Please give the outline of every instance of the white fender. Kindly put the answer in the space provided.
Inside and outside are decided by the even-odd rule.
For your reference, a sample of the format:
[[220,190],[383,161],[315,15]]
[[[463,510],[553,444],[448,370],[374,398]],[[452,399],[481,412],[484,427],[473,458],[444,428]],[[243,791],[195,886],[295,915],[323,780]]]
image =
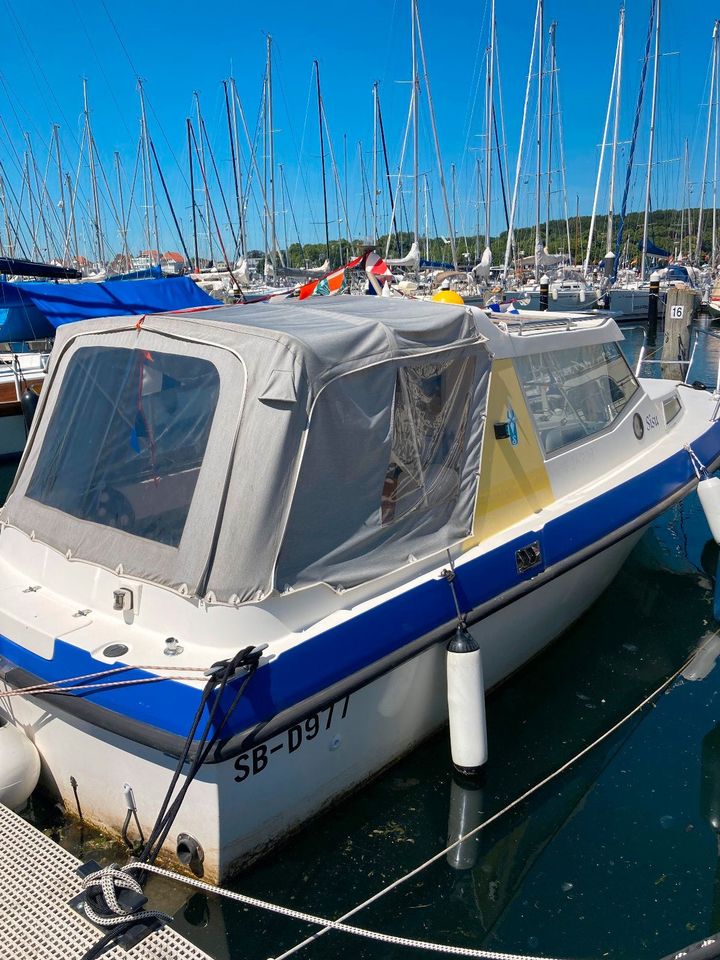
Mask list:
[[461,773],[476,774],[487,759],[487,741],[483,671],[479,646],[466,629],[459,627],[454,638],[447,645],[447,681],[451,752],[454,765]]
[[19,728],[0,718],[0,803],[14,810],[21,809],[35,788],[40,774],[40,758],[36,747]]
[[579,292],[579,300],[581,303],[585,303],[586,298],[586,294],[584,286],[583,288],[582,286]]
[[710,477],[699,481],[697,489],[697,492],[712,535],[716,543],[720,544],[720,477]]
[[558,290],[556,285],[552,284],[550,287],[550,292],[551,298],[555,301],[559,300],[558,299]]

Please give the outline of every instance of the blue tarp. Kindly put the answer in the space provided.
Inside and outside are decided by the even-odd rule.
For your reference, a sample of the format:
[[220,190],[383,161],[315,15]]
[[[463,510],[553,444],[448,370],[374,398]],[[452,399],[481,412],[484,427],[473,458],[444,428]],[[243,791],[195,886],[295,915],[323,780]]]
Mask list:
[[170,312],[188,308],[215,305],[219,302],[204,292],[189,277],[175,277],[161,280],[118,280],[95,283],[91,282],[68,284],[45,282],[0,283],[0,342],[19,341],[53,337],[57,327],[63,324],[89,318]]
[[158,265],[148,267],[120,274],[115,274],[108,278],[112,282],[123,280],[133,280],[150,279],[154,278],[159,279],[163,279],[162,267]]

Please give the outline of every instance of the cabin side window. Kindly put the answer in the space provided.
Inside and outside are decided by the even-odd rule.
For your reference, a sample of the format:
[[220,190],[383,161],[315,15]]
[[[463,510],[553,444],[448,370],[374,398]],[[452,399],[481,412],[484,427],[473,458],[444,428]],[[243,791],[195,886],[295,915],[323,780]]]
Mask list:
[[515,365],[545,453],[549,454],[604,430],[616,420],[638,389],[638,385],[621,351],[615,343],[606,343],[528,355],[516,358]]
[[474,357],[452,358],[436,357],[429,361],[381,364],[337,379],[328,385],[319,396],[310,421],[309,434],[278,562],[276,581],[280,589],[319,581],[346,587],[380,576],[407,563],[412,558],[436,551],[468,534],[472,524],[472,485],[461,483],[468,475],[468,440],[478,429],[472,406],[479,361]]
[[198,479],[219,394],[219,372],[213,363],[198,357],[116,347],[82,347],[72,356],[25,496],[77,518],[121,530],[126,533],[174,547],[179,545]]

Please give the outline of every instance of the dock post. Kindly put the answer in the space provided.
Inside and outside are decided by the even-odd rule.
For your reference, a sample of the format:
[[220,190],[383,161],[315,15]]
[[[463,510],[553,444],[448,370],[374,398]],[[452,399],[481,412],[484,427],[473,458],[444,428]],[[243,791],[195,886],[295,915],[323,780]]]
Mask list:
[[690,330],[695,304],[695,292],[688,288],[679,286],[671,286],[667,292],[664,316],[664,331],[662,355],[662,374],[663,378],[681,381],[685,379],[687,374],[687,364],[675,362],[689,359]]
[[540,302],[539,309],[542,311],[547,311],[549,307],[549,279],[547,275],[543,275],[540,279]]
[[648,334],[648,343],[655,345],[657,338],[657,325],[659,298],[660,278],[658,272],[654,272],[650,275],[648,309],[648,319],[649,323]]

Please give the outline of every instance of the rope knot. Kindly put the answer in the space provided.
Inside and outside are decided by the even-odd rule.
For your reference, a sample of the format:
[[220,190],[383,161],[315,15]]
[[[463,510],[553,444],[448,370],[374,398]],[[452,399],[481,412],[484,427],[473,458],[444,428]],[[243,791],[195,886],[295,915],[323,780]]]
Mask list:
[[84,879],[83,889],[85,894],[84,911],[90,921],[101,927],[110,927],[122,923],[131,918],[139,921],[153,918],[167,922],[172,918],[161,912],[153,910],[140,910],[148,902],[140,883],[130,875],[130,871],[142,869],[140,864],[131,863],[119,868],[113,864],[91,874]]

